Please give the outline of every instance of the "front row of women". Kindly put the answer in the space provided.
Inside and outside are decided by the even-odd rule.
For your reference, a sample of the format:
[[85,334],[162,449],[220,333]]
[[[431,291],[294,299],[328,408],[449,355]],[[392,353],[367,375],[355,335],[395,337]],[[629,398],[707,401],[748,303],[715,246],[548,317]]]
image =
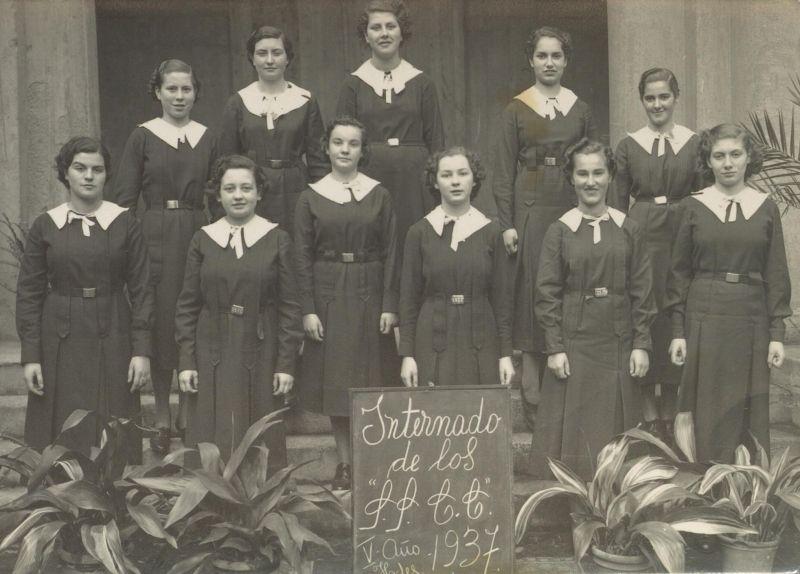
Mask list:
[[[392,384],[396,373],[385,373],[381,337],[390,337],[400,317],[401,380],[408,386],[432,384],[508,384],[513,376],[509,284],[513,277],[499,226],[470,204],[485,176],[476,155],[460,147],[434,154],[426,168],[426,183],[441,204],[409,229],[401,275],[399,271],[395,215],[388,190],[358,170],[369,154],[366,130],[358,121],[340,117],[329,126],[323,140],[333,171],[301,193],[296,206],[294,250],[288,233],[255,212],[266,183],[252,159],[228,155],[216,163],[209,185],[226,215],[197,232],[191,240],[175,321],[180,389],[189,394],[186,444],[210,441],[231,452],[253,420],[280,407],[294,384],[296,359],[306,338],[299,369],[304,406],[331,416],[340,460],[333,486],[349,485],[348,388]],[[36,448],[50,443],[75,407],[131,418],[138,412],[138,390],[149,381],[153,311],[151,271],[139,223],[129,210],[101,199],[110,159],[99,141],[76,137],[63,147],[57,159],[59,177],[68,189],[68,201],[37,218],[31,228],[19,280],[17,314],[25,378],[30,390],[25,439]],[[725,459],[748,430],[768,445],[768,368],[783,363],[783,319],[790,315],[790,289],[778,207],[765,195],[746,186],[746,179],[760,168],[759,152],[746,132],[724,124],[703,134],[699,157],[716,183],[682,201],[665,304],[673,320],[672,361],[683,365],[680,407],[702,415],[696,417],[698,457]],[[640,420],[639,395],[633,381],[646,375],[652,350],[650,327],[656,313],[651,266],[639,224],[605,203],[616,165],[609,148],[583,138],[567,152],[563,171],[575,190],[577,205],[551,225],[544,236],[536,285],[535,312],[545,334],[547,365],[533,449],[535,458],[557,457],[585,476],[591,471],[592,458],[609,438]],[[274,467],[286,464],[285,439],[279,430],[268,437]],[[88,450],[95,428],[61,438]]]

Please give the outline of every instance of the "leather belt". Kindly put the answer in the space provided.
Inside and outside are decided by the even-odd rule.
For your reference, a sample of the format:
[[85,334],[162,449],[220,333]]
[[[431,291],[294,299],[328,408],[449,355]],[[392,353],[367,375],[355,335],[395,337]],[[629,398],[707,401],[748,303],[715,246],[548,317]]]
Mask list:
[[101,287],[82,287],[60,288],[50,286],[50,291],[63,296],[90,299],[112,295],[122,291],[121,286],[112,286],[111,288]]
[[469,302],[469,298],[463,294],[452,294],[448,296],[445,295],[445,298],[449,298],[449,303],[456,306],[463,305],[467,304]]
[[375,261],[379,261],[381,258],[379,253],[371,251],[347,252],[339,252],[331,250],[317,251],[317,259],[323,261],[347,263],[359,263]]
[[182,200],[165,200],[159,205],[149,205],[146,210],[153,210],[157,211],[162,210],[202,210],[203,206],[196,206],[193,202]]
[[695,273],[695,278],[707,278],[725,281],[725,282],[730,283],[761,284],[765,282],[760,272],[737,273],[721,271],[699,271]]
[[597,287],[595,288],[586,290],[585,295],[586,299],[597,298],[604,298],[608,297],[610,292],[607,287]]
[[635,202],[655,203],[653,204],[662,205],[669,204],[673,203],[672,199],[666,196],[655,196],[637,197]]
[[264,166],[268,167],[272,169],[283,169],[296,166],[298,161],[294,159],[268,159],[264,161]]

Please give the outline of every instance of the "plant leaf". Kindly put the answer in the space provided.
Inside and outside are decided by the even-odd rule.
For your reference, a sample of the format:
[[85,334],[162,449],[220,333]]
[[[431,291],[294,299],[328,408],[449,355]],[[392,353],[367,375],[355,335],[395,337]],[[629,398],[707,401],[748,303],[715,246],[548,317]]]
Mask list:
[[211,552],[201,552],[180,561],[171,567],[167,574],[187,574],[190,572],[194,571],[206,562],[213,553]]
[[245,553],[249,553],[256,552],[252,544],[244,538],[240,537],[231,536],[226,539],[220,546],[220,548],[231,548],[239,551]]
[[582,559],[589,547],[596,531],[606,526],[602,522],[595,520],[587,520],[580,523],[572,529],[572,533],[574,553],[576,563],[580,564]]
[[77,480],[58,484],[48,487],[48,491],[58,499],[63,500],[83,510],[95,510],[111,514],[114,510],[111,502],[107,495],[95,485],[85,480]]
[[198,443],[197,447],[200,454],[201,462],[203,468],[207,473],[219,475],[223,468],[219,449],[216,444],[203,442],[204,443]]
[[46,447],[42,453],[42,457],[38,466],[30,478],[27,485],[29,494],[33,492],[39,488],[55,462],[69,451],[62,445],[53,444]]
[[0,552],[7,549],[21,539],[43,518],[47,515],[59,512],[58,508],[48,506],[34,509],[12,532],[7,535],[0,545]]
[[236,473],[247,452],[250,448],[253,442],[271,427],[275,425],[283,422],[282,416],[284,412],[288,411],[288,407],[269,413],[251,425],[246,432],[242,440],[236,448],[224,469],[223,476],[224,480],[230,480],[232,476]]
[[245,503],[239,497],[239,495],[233,487],[224,478],[218,475],[206,472],[205,470],[197,470],[194,474],[207,489],[213,494],[219,498],[237,505],[242,505]]
[[187,485],[176,501],[170,512],[164,527],[168,528],[173,525],[195,509],[208,493],[208,489],[202,483],[199,478],[193,478]]
[[620,489],[622,493],[644,483],[655,481],[667,481],[673,478],[677,474],[678,470],[675,466],[658,457],[648,456],[644,456],[639,459],[627,472],[622,482]]
[[800,511],[800,493],[794,492],[782,491],[775,493],[781,500],[794,509]]
[[705,506],[678,508],[667,513],[663,517],[663,522],[670,524],[676,531],[710,535],[728,533],[740,534],[755,533],[753,529],[727,508],[721,506]]
[[584,496],[588,498],[588,493],[585,482],[559,460],[548,459],[548,464],[555,477],[559,482],[568,486],[572,486],[576,490],[582,492]]
[[307,461],[298,464],[283,468],[278,471],[265,483],[263,491],[254,499],[251,502],[254,511],[255,521],[259,521],[270,512],[272,512],[285,495],[285,490],[292,473],[297,469],[313,461]]
[[193,479],[193,477],[181,476],[173,476],[169,477],[153,477],[131,478],[132,482],[149,489],[155,491],[178,495],[182,494],[189,484]]
[[144,532],[156,538],[166,540],[172,547],[177,549],[177,543],[174,537],[166,531],[164,526],[162,525],[158,514],[154,508],[144,503],[136,504],[129,501],[127,504],[128,511],[131,517]]
[[696,444],[693,417],[693,412],[680,412],[675,416],[674,427],[674,433],[675,443],[686,458],[688,462],[694,463],[697,462],[696,451]]
[[218,525],[212,527],[210,531],[207,536],[198,543],[200,546],[204,545],[214,543],[222,540],[230,534],[230,529],[224,526]]
[[312,531],[300,524],[298,518],[292,514],[281,512],[280,513],[293,539],[297,542],[298,546],[302,552],[303,546],[306,541],[326,548],[332,555],[336,555],[333,549],[328,542],[323,539]]
[[751,476],[756,477],[764,481],[768,485],[771,479],[768,473],[758,466],[752,465],[748,466],[740,465],[715,464],[707,470],[704,476],[699,489],[699,494],[703,495],[709,492],[712,487],[730,474],[738,472],[744,472]]
[[59,436],[69,430],[79,425],[92,411],[81,409],[76,409],[67,418],[62,425]]
[[640,428],[633,428],[624,432],[623,435],[637,441],[646,442],[655,446],[667,455],[671,459],[676,462],[680,462],[680,459],[672,448],[654,435]]
[[301,558],[301,553],[282,516],[275,512],[271,512],[262,519],[259,524],[258,529],[265,528],[277,536],[284,554],[292,567],[296,571],[300,570]]
[[736,448],[734,454],[734,464],[741,466],[744,465],[751,465],[750,454],[746,447],[740,444]]
[[260,492],[266,482],[267,477],[269,449],[262,445],[254,445],[248,452],[240,465],[239,474],[245,494],[249,498],[255,498]]
[[632,527],[632,530],[642,535],[649,541],[659,560],[669,573],[684,571],[684,543],[681,535],[668,524],[661,522],[650,521],[641,523]]
[[614,496],[614,485],[628,453],[630,442],[628,433],[634,431],[640,431],[646,435],[650,435],[640,429],[632,429],[603,447],[597,458],[597,468],[590,486],[590,490],[595,489],[594,495],[597,499],[592,502],[603,515]]
[[29,531],[22,543],[19,551],[14,569],[13,574],[38,574],[43,571],[43,567],[52,550],[52,546],[55,539],[61,529],[66,523],[62,521],[53,521],[37,526]]
[[563,485],[555,481],[550,481],[548,486],[534,493],[525,501],[517,514],[515,521],[515,539],[517,544],[520,544],[526,532],[528,524],[533,513],[536,508],[542,501],[557,495],[572,495],[576,497],[581,501],[588,505],[588,502],[583,494],[579,491],[570,486]]

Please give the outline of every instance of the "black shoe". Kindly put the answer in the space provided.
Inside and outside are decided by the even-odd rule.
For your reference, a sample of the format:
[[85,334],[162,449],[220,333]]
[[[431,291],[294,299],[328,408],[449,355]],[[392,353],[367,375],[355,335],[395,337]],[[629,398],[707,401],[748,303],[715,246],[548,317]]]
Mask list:
[[334,478],[331,482],[331,490],[351,490],[351,468],[349,464],[343,463],[339,463],[337,466]]
[[165,455],[169,452],[171,440],[171,436],[170,429],[166,428],[158,428],[155,435],[150,438],[150,447],[152,451],[161,456]]

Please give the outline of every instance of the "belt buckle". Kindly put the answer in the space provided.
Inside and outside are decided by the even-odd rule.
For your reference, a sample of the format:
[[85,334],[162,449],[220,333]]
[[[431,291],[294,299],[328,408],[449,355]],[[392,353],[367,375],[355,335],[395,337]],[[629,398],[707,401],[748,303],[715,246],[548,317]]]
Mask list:
[[557,158],[553,157],[545,157],[543,162],[545,166],[556,166],[557,164]]
[[272,159],[268,160],[268,166],[273,169],[279,169],[283,167],[283,160],[277,159]]
[[656,196],[658,197],[654,197],[654,203],[657,204],[662,205],[660,204],[665,204],[669,201],[668,200],[666,196]]
[[230,309],[230,313],[233,315],[238,316],[243,316],[244,312],[244,307],[240,305],[234,304],[232,304]]
[[398,146],[400,145],[400,141],[399,138],[390,138],[386,140],[388,145],[393,147]]
[[95,298],[96,296],[96,287],[85,287],[83,288],[82,289],[82,297],[85,298]]
[[597,298],[604,298],[608,296],[608,289],[605,287],[601,287],[597,288],[594,288],[594,297]]
[[450,296],[451,304],[456,305],[464,305],[465,303],[465,296],[462,294],[454,294]]
[[741,280],[741,275],[737,273],[733,273],[727,272],[725,274],[725,281],[729,283],[739,283]]
[[179,200],[167,200],[165,203],[166,210],[167,209],[171,210],[175,209],[179,209],[180,205],[180,204]]
[[351,252],[343,252],[341,255],[342,262],[345,263],[351,263],[355,262],[355,254]]

